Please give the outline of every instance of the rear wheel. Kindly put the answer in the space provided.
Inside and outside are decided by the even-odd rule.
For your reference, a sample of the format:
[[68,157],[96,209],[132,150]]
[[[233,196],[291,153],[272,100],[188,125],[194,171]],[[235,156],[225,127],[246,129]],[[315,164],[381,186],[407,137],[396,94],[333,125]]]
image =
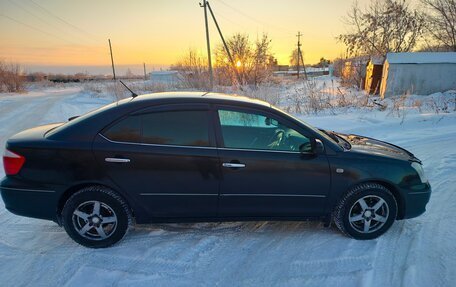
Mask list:
[[131,212],[123,198],[111,190],[101,186],[93,186],[81,190],[72,195],[65,204],[62,213],[63,225],[66,231],[71,238],[78,243],[84,246],[92,248],[101,248],[108,247],[116,243],[124,237],[127,232],[132,220]]
[[337,227],[345,234],[356,239],[364,240],[376,238],[383,234],[391,227],[397,216],[397,204],[395,199],[391,192],[385,187],[379,184],[373,183],[365,183],[354,187],[340,200],[333,214],[333,219]]

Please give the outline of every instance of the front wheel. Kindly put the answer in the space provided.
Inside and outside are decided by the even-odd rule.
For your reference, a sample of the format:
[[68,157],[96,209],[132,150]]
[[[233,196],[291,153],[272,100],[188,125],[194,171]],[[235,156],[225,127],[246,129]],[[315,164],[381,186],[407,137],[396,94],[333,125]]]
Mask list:
[[121,240],[127,232],[132,220],[131,213],[125,201],[118,195],[109,189],[99,186],[93,186],[81,190],[72,195],[65,204],[62,213],[63,225],[66,231],[71,238],[78,243],[84,246],[92,248],[103,248],[111,246]]
[[367,183],[356,186],[346,193],[344,197],[338,203],[333,214],[333,219],[337,227],[345,234],[356,239],[363,240],[374,239],[385,233],[391,227],[397,216],[397,204],[395,199],[391,192],[385,187],[379,184],[373,183]]

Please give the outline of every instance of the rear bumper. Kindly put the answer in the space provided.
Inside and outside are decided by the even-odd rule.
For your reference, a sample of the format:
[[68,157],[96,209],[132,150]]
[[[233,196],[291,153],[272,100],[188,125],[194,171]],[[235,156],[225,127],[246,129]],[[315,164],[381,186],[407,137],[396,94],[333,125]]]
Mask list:
[[430,199],[431,194],[432,190],[429,183],[426,183],[419,186],[419,188],[414,188],[413,190],[409,190],[404,194],[406,194],[405,203],[405,208],[404,219],[413,218],[418,216],[422,214],[426,211],[426,206]]
[[12,184],[16,181],[5,178],[0,183],[0,190],[3,201],[7,210],[16,215],[56,221],[56,211],[58,199],[56,191],[48,188],[37,188],[25,186],[19,186]]

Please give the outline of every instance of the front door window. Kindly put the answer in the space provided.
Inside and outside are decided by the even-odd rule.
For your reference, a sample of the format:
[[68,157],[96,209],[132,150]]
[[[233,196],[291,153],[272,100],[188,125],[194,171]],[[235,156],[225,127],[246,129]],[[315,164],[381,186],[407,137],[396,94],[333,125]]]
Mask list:
[[220,121],[223,139],[225,148],[264,150],[304,152],[311,152],[311,146],[309,138],[300,133],[277,120],[260,114],[242,112],[227,110],[219,110],[218,113]]

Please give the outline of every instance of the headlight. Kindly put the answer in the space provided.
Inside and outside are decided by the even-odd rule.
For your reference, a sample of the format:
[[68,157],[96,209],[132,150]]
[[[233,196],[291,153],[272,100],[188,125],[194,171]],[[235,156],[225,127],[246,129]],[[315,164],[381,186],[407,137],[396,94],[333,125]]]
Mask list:
[[416,162],[413,162],[411,165],[416,171],[418,174],[422,183],[426,183],[428,180],[425,175],[424,173],[424,169],[423,169],[422,165]]

